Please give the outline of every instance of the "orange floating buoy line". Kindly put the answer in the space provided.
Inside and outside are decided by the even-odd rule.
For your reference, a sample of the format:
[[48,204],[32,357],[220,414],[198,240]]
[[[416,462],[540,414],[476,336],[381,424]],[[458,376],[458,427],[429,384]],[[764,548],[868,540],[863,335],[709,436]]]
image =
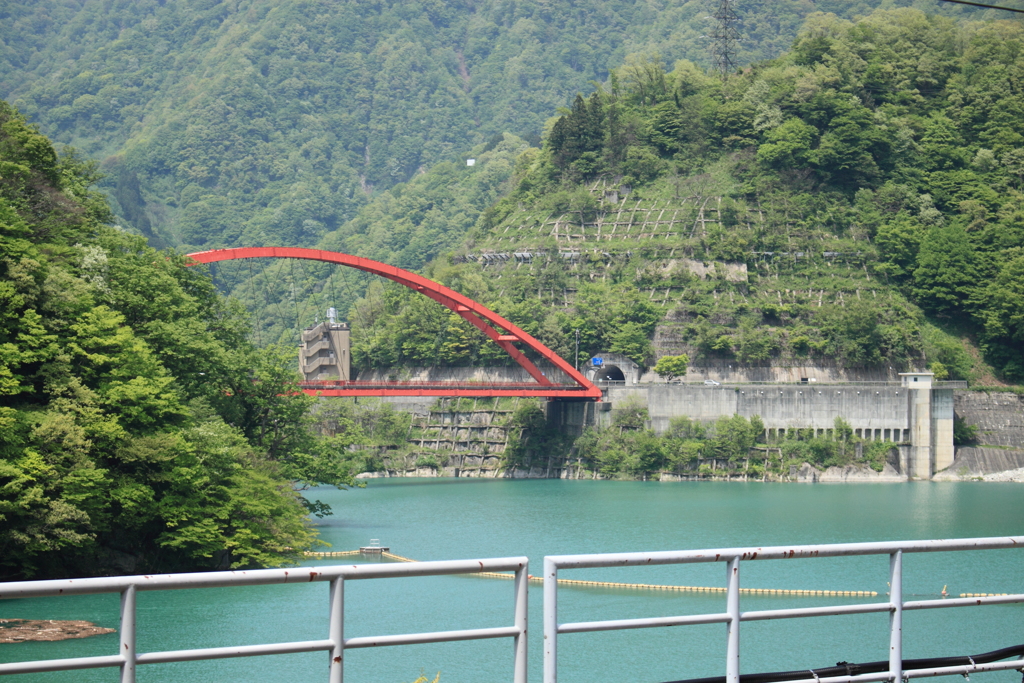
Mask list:
[[[727,588],[721,587],[687,586],[651,584],[639,584],[581,580],[558,578],[558,585],[625,590],[634,590],[676,592],[713,593],[725,593]],[[752,595],[779,595],[809,597],[825,596],[834,597],[873,597],[879,594],[875,591],[812,590],[740,588],[740,593]],[[305,552],[306,557],[326,558],[350,556],[366,554],[360,550],[336,552]],[[478,572],[467,576],[510,580],[514,578],[514,574],[498,572]],[[415,560],[386,551],[374,554],[393,561],[402,562],[415,562]],[[533,583],[543,583],[543,577],[529,575],[527,580]],[[971,594],[960,597],[975,597]]]

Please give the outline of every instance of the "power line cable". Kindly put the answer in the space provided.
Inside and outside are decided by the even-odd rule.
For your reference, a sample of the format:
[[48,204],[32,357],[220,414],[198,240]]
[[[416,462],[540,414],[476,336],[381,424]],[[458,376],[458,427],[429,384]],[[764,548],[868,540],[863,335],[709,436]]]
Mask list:
[[307,273],[303,260],[299,260],[299,267],[302,274],[304,285],[308,282],[310,287],[310,298],[312,298],[314,306],[318,309],[317,316],[322,310],[326,316],[326,312],[322,305],[322,300],[317,296],[314,278]]
[[256,299],[253,280],[252,259],[246,259],[249,272],[249,284],[250,294],[252,301],[253,310],[256,320],[256,331],[257,345],[262,349],[261,330],[262,325],[260,316],[258,303]]
[[296,321],[295,334],[297,335],[297,339],[301,340],[301,320],[304,315],[304,304],[300,313],[298,301],[295,290],[294,261],[296,259],[287,259],[289,264],[290,274],[290,290],[292,302],[295,309],[296,317]]
[[1006,11],[1017,13],[1024,13],[1024,9],[1011,8],[981,3],[973,2],[966,0],[941,0],[939,1],[982,8]]
[[[740,674],[740,683],[780,683],[806,679],[809,672],[815,679],[842,676],[852,676],[889,671],[890,661],[875,661],[877,662],[859,663],[838,662],[836,666],[794,671],[750,674]],[[1024,645],[1018,645],[990,652],[969,656],[958,656],[950,657],[902,660],[902,671],[908,671],[923,669],[966,666],[976,666],[1014,657],[1024,657]],[[725,683],[726,676],[674,681],[670,683]]]

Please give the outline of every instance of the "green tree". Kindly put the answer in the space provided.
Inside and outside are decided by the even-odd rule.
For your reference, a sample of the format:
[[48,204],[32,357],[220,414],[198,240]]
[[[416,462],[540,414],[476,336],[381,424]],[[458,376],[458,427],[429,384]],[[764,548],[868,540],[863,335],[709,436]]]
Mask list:
[[780,169],[800,168],[808,163],[813,145],[818,133],[814,127],[797,118],[790,118],[777,127],[770,131],[766,138],[766,142],[758,147],[757,153],[759,161],[770,167]]
[[671,382],[675,377],[685,377],[689,363],[689,357],[686,353],[674,356],[663,356],[659,358],[653,369],[659,375],[665,377],[667,381]]
[[921,225],[902,211],[894,219],[879,226],[875,238],[875,242],[879,248],[886,272],[898,278],[908,277],[916,269],[918,251],[925,232]]
[[647,335],[639,323],[627,322],[622,324],[619,328],[610,334],[610,350],[615,353],[621,353],[641,365],[645,365],[653,353],[653,348]]
[[945,313],[963,309],[977,282],[976,257],[967,234],[960,225],[952,224],[931,228],[924,236],[917,256],[917,267],[914,271],[914,293],[929,310]]
[[982,316],[984,323],[984,338],[991,348],[992,355],[998,362],[1001,370],[1009,379],[1024,379],[1024,360],[1021,359],[1020,350],[1024,344],[1024,256],[1018,248],[1009,257],[999,271],[994,281],[982,290],[984,305]]

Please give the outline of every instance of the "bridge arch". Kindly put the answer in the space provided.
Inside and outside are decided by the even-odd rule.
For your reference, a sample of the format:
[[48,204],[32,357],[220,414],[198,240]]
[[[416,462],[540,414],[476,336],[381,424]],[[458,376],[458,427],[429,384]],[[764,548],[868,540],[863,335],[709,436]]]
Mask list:
[[[374,260],[326,250],[286,247],[243,247],[198,252],[187,255],[195,261],[203,264],[251,258],[286,258],[311,260],[346,266],[390,279],[443,305],[473,325],[500,347],[536,381],[536,385],[527,387],[520,385],[518,389],[485,388],[441,389],[405,387],[399,389],[359,387],[357,382],[339,382],[328,386],[303,388],[307,393],[331,396],[356,395],[437,395],[488,396],[511,395],[600,400],[602,391],[553,351],[514,324],[479,303],[440,284],[409,271]],[[576,383],[572,385],[554,384],[516,345],[520,343],[533,350]]]

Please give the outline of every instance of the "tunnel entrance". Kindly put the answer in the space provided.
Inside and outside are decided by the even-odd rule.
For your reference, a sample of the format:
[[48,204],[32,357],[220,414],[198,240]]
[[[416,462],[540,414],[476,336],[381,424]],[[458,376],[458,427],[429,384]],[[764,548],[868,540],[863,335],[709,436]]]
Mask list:
[[619,367],[614,365],[609,365],[601,367],[594,375],[593,381],[598,382],[607,382],[611,381],[620,382],[625,382],[625,375]]

